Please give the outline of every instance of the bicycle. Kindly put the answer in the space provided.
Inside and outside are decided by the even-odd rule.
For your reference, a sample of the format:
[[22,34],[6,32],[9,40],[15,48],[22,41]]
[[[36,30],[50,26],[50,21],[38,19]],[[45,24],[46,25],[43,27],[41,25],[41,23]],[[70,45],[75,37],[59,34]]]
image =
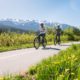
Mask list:
[[46,38],[44,38],[44,42],[41,36],[40,41],[38,35],[37,37],[36,36],[34,40],[33,44],[34,42],[34,46],[37,50],[40,46],[41,43],[44,49],[45,48],[47,44],[47,42]]

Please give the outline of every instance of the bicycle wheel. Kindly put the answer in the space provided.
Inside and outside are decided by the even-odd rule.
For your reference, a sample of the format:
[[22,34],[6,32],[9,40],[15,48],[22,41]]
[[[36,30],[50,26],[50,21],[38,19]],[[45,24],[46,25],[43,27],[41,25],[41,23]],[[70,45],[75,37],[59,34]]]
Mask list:
[[54,45],[58,44],[57,43],[56,39],[54,39]]
[[58,45],[62,44],[61,43],[60,39],[59,41],[58,39]]
[[39,48],[40,44],[37,36],[34,40],[34,46],[37,50]]
[[42,45],[44,49],[45,48],[47,44],[47,40],[45,38],[43,43],[42,41]]

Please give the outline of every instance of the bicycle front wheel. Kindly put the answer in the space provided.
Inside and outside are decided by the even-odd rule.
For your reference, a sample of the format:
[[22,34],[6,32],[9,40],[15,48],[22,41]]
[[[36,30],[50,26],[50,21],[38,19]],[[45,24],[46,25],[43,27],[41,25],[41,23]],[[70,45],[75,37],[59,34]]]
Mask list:
[[37,50],[38,49],[40,45],[39,40],[37,37],[34,39],[34,46]]

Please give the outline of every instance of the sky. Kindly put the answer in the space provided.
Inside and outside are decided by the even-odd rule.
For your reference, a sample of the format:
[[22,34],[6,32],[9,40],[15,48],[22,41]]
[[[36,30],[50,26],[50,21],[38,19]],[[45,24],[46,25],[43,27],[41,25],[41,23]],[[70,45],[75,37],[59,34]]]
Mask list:
[[46,20],[52,22],[56,22],[63,23],[76,26],[80,26],[80,0],[0,0],[0,19],[4,19],[8,18],[15,19],[30,20],[35,20],[42,21]]

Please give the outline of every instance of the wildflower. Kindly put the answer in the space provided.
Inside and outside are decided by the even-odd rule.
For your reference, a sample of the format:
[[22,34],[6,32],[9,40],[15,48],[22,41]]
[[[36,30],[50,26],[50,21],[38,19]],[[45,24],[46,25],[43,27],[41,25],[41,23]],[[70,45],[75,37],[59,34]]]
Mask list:
[[72,57],[68,57],[69,61],[71,58]]
[[65,76],[62,74],[58,76],[63,77]]
[[71,55],[71,58],[74,59],[75,57],[75,55]]
[[77,80],[79,79],[75,79],[73,80]]
[[47,68],[49,65],[46,65]]
[[53,62],[53,64],[56,64],[54,65],[59,64],[60,64],[60,62]]
[[65,69],[65,72],[68,72],[69,70],[70,69]]
[[71,73],[71,75],[75,75],[75,73]]
[[0,80],[4,80],[5,79],[1,76],[0,75]]
[[76,58],[73,60],[76,61],[78,59]]

